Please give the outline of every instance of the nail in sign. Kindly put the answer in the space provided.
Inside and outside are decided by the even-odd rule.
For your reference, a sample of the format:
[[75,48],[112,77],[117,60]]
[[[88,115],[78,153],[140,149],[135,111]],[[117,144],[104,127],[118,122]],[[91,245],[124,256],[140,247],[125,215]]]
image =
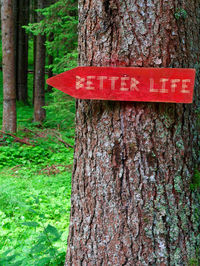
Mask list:
[[192,103],[195,78],[195,70],[193,69],[154,68],[143,68],[121,67],[78,67],[48,79],[47,83],[52,86],[75,98],[84,99],[110,100],[125,101],[161,102],[186,103]]

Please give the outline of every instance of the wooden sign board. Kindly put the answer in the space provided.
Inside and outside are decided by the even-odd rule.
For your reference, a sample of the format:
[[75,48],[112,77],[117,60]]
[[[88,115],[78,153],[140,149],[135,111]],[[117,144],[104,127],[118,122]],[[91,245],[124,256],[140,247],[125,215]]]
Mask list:
[[144,68],[122,67],[78,67],[48,79],[47,83],[52,86],[75,98],[84,99],[110,100],[119,101],[167,102],[178,103],[192,103],[195,78],[195,70],[193,69],[154,68]]

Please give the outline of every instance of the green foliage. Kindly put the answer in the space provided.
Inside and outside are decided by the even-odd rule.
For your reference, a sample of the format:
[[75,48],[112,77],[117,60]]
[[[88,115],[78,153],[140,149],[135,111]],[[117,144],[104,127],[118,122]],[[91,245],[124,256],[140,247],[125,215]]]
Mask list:
[[46,109],[48,114],[48,118],[44,124],[44,126],[53,127],[57,126],[58,128],[63,130],[74,126],[75,112],[75,100],[71,97],[66,94],[55,89],[54,88],[51,94],[51,103],[47,106],[44,108]]
[[[31,71],[33,69],[34,63],[34,43],[32,38],[29,38],[28,47],[28,67]],[[33,77],[33,73],[31,76]]]
[[[2,42],[0,42],[0,63],[2,66]],[[1,30],[0,32],[0,39],[1,37]]]
[[196,190],[196,189],[200,188],[200,172],[197,170],[195,170],[194,176],[193,176],[191,185],[190,186],[192,190]]
[[199,266],[200,264],[200,260],[198,259],[199,251],[198,249],[196,252],[196,258],[190,260],[189,262],[189,266]]
[[[13,143],[13,145],[9,146],[8,145],[0,147],[0,168],[11,166],[21,165],[26,166],[31,166],[31,164],[44,164],[46,160],[50,159],[50,152],[42,147],[38,146],[34,147],[22,145],[24,146],[22,146],[18,143]],[[5,144],[10,144],[13,138],[11,137],[7,138],[6,136]],[[5,136],[3,139],[4,140]]]
[[71,193],[70,178],[71,174],[66,172],[55,176],[37,175],[31,178],[24,177],[20,175],[13,177],[12,172],[8,171],[7,175],[1,172],[0,179],[0,265],[63,265],[66,251],[68,228],[69,224],[70,204],[70,191]]
[[182,19],[186,19],[188,16],[187,11],[185,9],[179,8],[181,9],[177,9],[174,15],[177,20]]
[[[32,122],[33,112],[33,106],[25,106],[21,103],[17,103],[18,119],[18,130],[17,137],[27,140],[34,146],[30,146],[15,142],[15,138],[7,135],[0,135],[0,266],[13,265],[63,265],[66,252],[70,210],[71,180],[71,171],[73,159],[73,148],[67,147],[64,144],[74,145],[74,103],[71,105],[70,110],[66,112],[67,121],[63,111],[62,117],[59,117],[59,112],[53,108],[47,112],[46,122],[42,126]],[[32,74],[29,74],[29,101],[31,104],[32,89]],[[55,99],[47,94],[47,108],[51,106],[50,102]],[[2,104],[2,89],[0,92],[0,104]],[[2,122],[2,107],[0,113],[0,119]],[[69,103],[66,108],[70,107]]]
[[189,266],[199,266],[199,261],[195,259],[194,259],[189,262]]
[[42,34],[46,34],[47,38],[46,44],[47,50],[49,54],[53,55],[54,59],[54,63],[51,67],[53,68],[54,73],[59,73],[74,67],[77,65],[77,46],[78,40],[77,36],[78,14],[78,5],[77,0],[59,0],[54,4],[46,8],[38,10],[37,11],[43,13],[44,19],[39,23],[30,24],[25,27],[27,31],[32,33],[35,35]]
[[[73,160],[73,149],[67,148],[61,143],[57,141],[57,136],[50,134],[58,131],[43,128],[35,130],[31,125],[31,131],[27,133],[28,128],[24,131],[18,132],[18,138],[29,137],[29,141],[35,144],[35,147],[24,145],[14,142],[14,138],[5,136],[1,139],[0,152],[0,233],[0,265],[63,265],[66,250],[70,208],[71,178],[71,167]],[[66,132],[59,131],[61,138],[73,146],[73,129]]]
[[[73,151],[67,150],[65,146],[61,144],[57,143],[57,140],[55,136],[47,136],[45,141],[43,137],[37,140],[37,146],[33,147],[32,146],[22,145],[18,143],[13,142],[13,138],[5,136],[0,139],[0,143],[2,143],[2,146],[0,146],[0,169],[7,167],[13,167],[20,166],[20,169],[28,171],[30,167],[30,172],[35,169],[39,169],[43,168],[57,164],[61,164],[66,165],[72,164],[73,156]],[[74,141],[70,133],[68,136],[63,134],[62,139],[68,143],[72,146]],[[65,155],[68,154],[68,156]]]

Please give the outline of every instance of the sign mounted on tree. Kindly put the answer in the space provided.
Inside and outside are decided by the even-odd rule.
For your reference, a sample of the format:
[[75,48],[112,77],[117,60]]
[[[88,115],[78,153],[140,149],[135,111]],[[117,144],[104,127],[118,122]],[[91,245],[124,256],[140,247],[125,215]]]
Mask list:
[[144,68],[122,67],[78,67],[48,79],[47,83],[52,86],[75,98],[84,99],[111,100],[124,101],[162,102],[183,103],[192,103],[195,78],[195,70],[193,69],[154,68]]

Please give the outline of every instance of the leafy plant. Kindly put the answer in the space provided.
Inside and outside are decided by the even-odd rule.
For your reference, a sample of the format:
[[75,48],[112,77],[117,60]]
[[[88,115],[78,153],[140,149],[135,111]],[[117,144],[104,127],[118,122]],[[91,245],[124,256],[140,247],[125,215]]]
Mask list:
[[200,188],[200,172],[197,170],[195,170],[194,176],[193,176],[191,185],[190,186],[192,190],[196,190],[196,189]]
[[17,179],[10,175],[7,173],[0,172],[0,261],[0,265],[63,265],[66,249],[70,209],[70,197],[71,189],[70,180],[71,174],[67,172],[53,176],[37,175],[31,178],[23,177],[19,174]]
[[65,130],[74,127],[75,113],[75,100],[66,94],[55,89],[53,89],[53,91],[51,95],[51,103],[47,106],[44,108],[47,110],[48,114],[48,120],[45,121],[44,126],[51,127],[57,127],[62,130]]
[[[0,135],[0,266],[13,265],[63,265],[66,251],[70,209],[71,181],[71,167],[73,160],[73,154],[74,134],[73,109],[71,115],[68,115],[68,122],[63,121],[58,131],[58,125],[63,118],[61,119],[57,113],[51,112],[47,114],[47,121],[45,127],[39,128],[37,124],[32,123],[31,115],[34,109],[30,105],[25,107],[21,104],[18,104],[18,116],[19,126],[17,136],[23,139],[28,139],[35,147],[15,142],[15,138],[5,135]],[[71,144],[68,148],[64,143]],[[2,98],[2,94],[0,94],[0,102]],[[53,99],[49,96],[48,100]]]
[[188,17],[187,11],[185,9],[181,8],[177,9],[174,15],[177,20],[182,19],[180,18],[185,19]]

